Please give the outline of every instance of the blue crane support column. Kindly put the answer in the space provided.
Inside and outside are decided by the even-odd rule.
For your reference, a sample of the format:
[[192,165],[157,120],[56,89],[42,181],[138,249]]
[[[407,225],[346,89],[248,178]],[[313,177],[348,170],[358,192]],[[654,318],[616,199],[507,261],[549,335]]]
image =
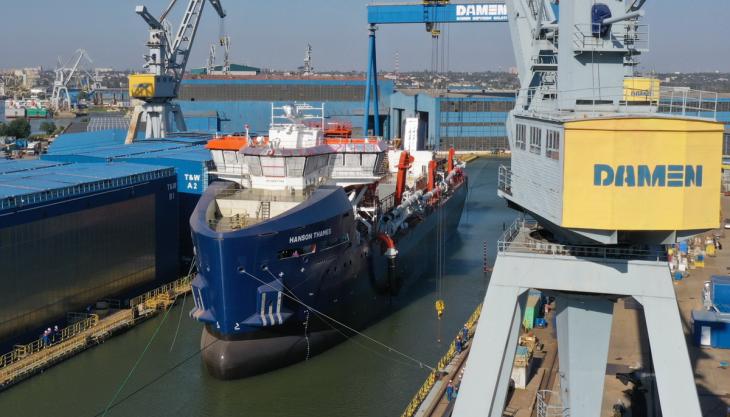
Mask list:
[[373,24],[370,29],[370,39],[372,50],[372,68],[373,92],[374,100],[373,104],[374,126],[374,130],[375,136],[381,136],[380,126],[379,103],[379,89],[377,59],[376,47],[375,32],[376,28]]
[[378,28],[372,23],[369,29],[369,52],[368,65],[367,82],[365,96],[364,119],[364,135],[367,135],[370,128],[370,118],[371,92],[374,99],[373,107],[374,122],[373,131],[375,136],[380,136],[379,98],[379,89],[377,73],[377,64],[376,45],[375,32]]
[[508,22],[506,5],[502,3],[460,3],[444,1],[443,2],[390,4],[375,4],[367,6],[367,15],[369,27],[369,52],[367,82],[365,94],[364,121],[364,135],[371,129],[370,117],[371,95],[374,107],[373,112],[373,131],[376,136],[380,136],[381,132],[379,109],[379,96],[375,32],[378,24],[408,24],[467,23],[471,22],[476,23]]

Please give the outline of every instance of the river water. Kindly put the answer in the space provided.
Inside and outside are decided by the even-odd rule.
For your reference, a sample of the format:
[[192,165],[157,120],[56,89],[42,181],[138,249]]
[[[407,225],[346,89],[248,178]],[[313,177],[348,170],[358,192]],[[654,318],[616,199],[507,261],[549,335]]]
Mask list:
[[[198,355],[201,326],[187,317],[193,301],[188,298],[185,303],[116,337],[0,394],[0,417],[84,417],[101,416],[134,367],[133,373],[106,413],[108,417],[146,416],[173,417],[204,416],[304,417],[341,416],[399,416],[428,374],[428,369],[357,336],[307,361],[257,377],[234,381],[217,381],[207,374]],[[447,243],[446,274],[442,282],[446,311],[440,323],[436,318],[434,302],[438,297],[438,279],[435,274],[420,281],[419,288],[404,295],[410,299],[406,306],[364,331],[368,336],[433,366],[445,352],[450,341],[484,296],[487,278],[482,271],[484,242],[486,241],[490,263],[494,260],[497,240],[502,231],[517,216],[496,195],[498,166],[507,160],[481,159],[469,164],[470,192],[457,235]]]

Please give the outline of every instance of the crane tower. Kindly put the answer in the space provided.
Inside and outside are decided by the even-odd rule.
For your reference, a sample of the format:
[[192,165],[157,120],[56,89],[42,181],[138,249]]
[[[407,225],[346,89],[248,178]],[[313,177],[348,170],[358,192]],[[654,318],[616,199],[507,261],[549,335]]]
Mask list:
[[559,362],[559,386],[564,416],[600,416],[614,305],[617,300],[632,297],[641,304],[646,324],[660,405],[663,417],[700,417],[700,407],[664,246],[719,227],[722,125],[714,120],[717,98],[707,94],[696,100],[661,87],[658,80],[636,77],[635,68],[642,53],[648,51],[648,26],[642,22],[644,0],[506,0],[509,22],[521,86],[515,107],[508,117],[508,136],[512,153],[511,166],[500,168],[498,194],[527,215],[507,230],[498,243],[498,254],[462,384],[453,416],[502,416],[528,290],[535,287],[555,296]]
[[166,18],[178,0],[173,0],[158,20],[143,6],[137,6],[135,11],[149,26],[149,35],[147,43],[150,52],[145,57],[145,67],[148,73],[129,75],[129,88],[130,96],[143,102],[135,107],[127,137],[126,143],[132,143],[137,136],[140,122],[146,122],[145,138],[164,138],[172,129],[173,120],[178,131],[186,130],[180,106],[171,102],[176,98],[187,64],[206,1],[210,3],[221,18],[227,16],[219,0],[189,0],[180,25],[173,39],[170,25]]

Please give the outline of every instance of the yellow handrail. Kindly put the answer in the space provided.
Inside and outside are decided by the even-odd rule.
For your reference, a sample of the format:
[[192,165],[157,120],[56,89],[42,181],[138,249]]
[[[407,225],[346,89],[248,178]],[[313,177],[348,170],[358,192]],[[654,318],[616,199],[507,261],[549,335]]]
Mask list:
[[[52,344],[45,344],[42,338],[40,338],[24,345],[16,345],[12,351],[0,356],[0,369],[10,365],[26,357],[39,352]],[[53,345],[60,343],[69,339],[97,325],[99,321],[99,316],[95,314],[91,314],[87,318],[64,328],[59,331],[60,337],[52,341]]]
[[134,309],[139,305],[147,302],[147,301],[156,299],[158,296],[166,294],[171,291],[175,294],[177,294],[188,291],[192,281],[192,276],[186,276],[175,281],[152,290],[130,300],[130,307]]
[[[427,396],[431,391],[437,379],[437,373],[443,372],[446,367],[456,355],[456,338],[451,343],[447,352],[438,363],[436,371],[431,371],[426,380],[414,396],[409,404],[403,413],[401,417],[412,417],[416,412]],[[470,333],[473,333],[472,329],[478,320],[482,309],[482,304],[479,304],[465,324]],[[461,328],[456,336],[461,334]]]

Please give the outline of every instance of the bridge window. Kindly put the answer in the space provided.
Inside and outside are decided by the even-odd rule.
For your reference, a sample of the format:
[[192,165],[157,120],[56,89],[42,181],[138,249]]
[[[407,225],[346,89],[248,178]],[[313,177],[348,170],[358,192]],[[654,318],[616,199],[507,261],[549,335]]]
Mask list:
[[539,155],[541,154],[542,132],[541,128],[532,126],[530,129],[530,152]]
[[558,160],[560,159],[560,132],[555,130],[547,130],[547,135],[546,156],[551,159]]
[[523,124],[517,124],[516,127],[516,146],[518,149],[525,150],[526,148],[526,126]]

